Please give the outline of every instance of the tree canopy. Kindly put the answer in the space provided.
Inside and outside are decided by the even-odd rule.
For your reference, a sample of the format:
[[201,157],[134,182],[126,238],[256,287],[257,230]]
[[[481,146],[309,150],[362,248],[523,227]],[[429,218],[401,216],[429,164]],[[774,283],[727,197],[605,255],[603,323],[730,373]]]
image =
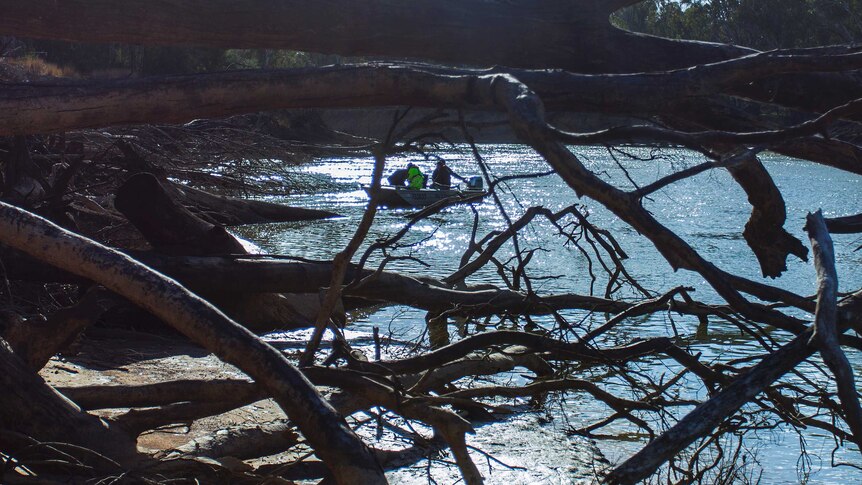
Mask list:
[[626,29],[665,37],[690,39],[735,44],[762,50],[801,48],[843,44],[857,44],[862,39],[862,5],[856,0],[791,0],[787,1],[717,0],[656,0],[641,2],[614,14],[614,23]]

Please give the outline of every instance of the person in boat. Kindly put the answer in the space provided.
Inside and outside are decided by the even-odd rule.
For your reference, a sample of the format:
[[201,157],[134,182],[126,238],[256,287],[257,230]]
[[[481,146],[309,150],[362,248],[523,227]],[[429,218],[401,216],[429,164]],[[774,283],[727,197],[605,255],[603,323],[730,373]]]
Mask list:
[[443,160],[438,160],[437,164],[432,174],[433,188],[440,190],[447,190],[451,189],[451,179],[453,177],[466,182],[466,178],[462,177],[450,169]]
[[399,186],[403,187],[408,178],[408,168],[402,168],[394,171],[387,179],[388,183],[393,186]]
[[412,163],[408,163],[407,168],[407,180],[409,189],[417,190],[421,189],[425,187],[425,176],[417,166]]

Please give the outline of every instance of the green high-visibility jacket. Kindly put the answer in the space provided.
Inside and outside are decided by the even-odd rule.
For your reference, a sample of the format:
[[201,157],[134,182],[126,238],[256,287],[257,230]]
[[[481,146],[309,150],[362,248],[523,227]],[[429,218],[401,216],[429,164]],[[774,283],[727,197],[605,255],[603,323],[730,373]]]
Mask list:
[[408,171],[408,188],[413,189],[423,189],[424,185],[425,178],[421,171],[416,167],[411,167]]

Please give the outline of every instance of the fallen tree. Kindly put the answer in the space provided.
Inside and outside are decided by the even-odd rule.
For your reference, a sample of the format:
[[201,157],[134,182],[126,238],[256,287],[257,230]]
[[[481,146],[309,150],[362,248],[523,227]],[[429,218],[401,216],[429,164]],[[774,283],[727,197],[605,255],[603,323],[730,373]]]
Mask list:
[[[67,270],[93,279],[106,287],[146,308],[200,344],[247,371],[276,396],[288,415],[304,429],[304,433],[309,440],[319,440],[318,447],[327,449],[336,455],[324,459],[335,476],[344,481],[358,477],[375,482],[384,481],[379,466],[361,441],[352,433],[343,420],[319,395],[296,369],[279,353],[259,340],[256,336],[223,315],[206,302],[170,280],[123,255],[67,231],[14,207],[3,204],[4,243]],[[44,427],[44,421],[37,419],[31,424]],[[340,446],[329,448],[331,442],[338,442]]]
[[[812,248],[821,283],[816,300],[767,282],[745,278],[718,267],[645,208],[643,200],[670,185],[713,169],[727,170],[746,195],[753,212],[741,234],[765,277],[780,277],[790,256],[807,260],[807,245],[784,229],[787,212],[782,193],[757,156],[768,149],[857,174],[862,173],[859,128],[862,57],[855,46],[761,53],[735,46],[660,39],[621,31],[608,23],[609,14],[634,2],[436,2],[405,5],[373,1],[332,4],[246,2],[243,15],[227,15],[219,3],[175,0],[153,7],[130,0],[122,2],[69,2],[47,9],[45,2],[9,2],[0,23],[3,34],[83,41],[310,49],[340,54],[416,58],[476,67],[377,64],[283,71],[238,72],[87,83],[8,83],[0,94],[0,135],[12,136],[6,195],[31,204],[36,192],[18,189],[44,184],[24,170],[33,160],[25,135],[142,123],[176,123],[276,108],[406,106],[503,112],[521,141],[536,151],[575,194],[599,204],[651,244],[673,269],[696,273],[726,303],[712,306],[692,300],[689,288],[673,288],[660,295],[644,288],[625,269],[626,254],[606,230],[594,226],[575,205],[557,213],[535,206],[512,218],[500,203],[496,180],[473,145],[476,164],[483,172],[507,228],[479,236],[477,223],[455,273],[419,279],[385,271],[388,254],[422,217],[409,221],[397,235],[373,243],[354,266],[350,263],[374,220],[377,203],[373,197],[352,240],[332,263],[251,258],[220,225],[229,217],[202,219],[177,203],[176,197],[196,197],[194,189],[160,187],[156,177],[134,176],[116,198],[116,206],[143,234],[157,253],[128,253],[217,303],[224,294],[240,299],[269,292],[327,293],[315,321],[317,336],[329,326],[337,337],[325,364],[345,363],[340,369],[314,364],[319,338],[307,345],[302,370],[181,286],[130,259],[3,205],[1,242],[128,298],[256,379],[249,381],[171,382],[144,388],[62,389],[86,409],[125,408],[107,427],[41,384],[33,372],[92,321],[60,314],[41,328],[13,318],[3,331],[3,358],[14,371],[8,386],[31,390],[23,399],[44,403],[52,416],[36,416],[19,428],[27,411],[20,401],[9,400],[3,425],[26,447],[60,438],[48,431],[57,416],[72,416],[89,436],[68,436],[71,445],[109,454],[120,467],[152,459],[132,452],[130,444],[141,432],[234,409],[263,398],[274,397],[339,483],[384,481],[378,453],[360,440],[308,382],[340,390],[332,399],[345,414],[382,408],[434,430],[432,440],[407,428],[400,430],[425,454],[429,442],[447,445],[467,484],[483,481],[464,440],[473,427],[465,417],[496,411],[485,398],[527,396],[540,403],[549,392],[584,392],[608,406],[607,416],[572,432],[589,436],[620,420],[651,439],[638,454],[605,475],[611,482],[634,483],[658,471],[681,481],[697,481],[721,466],[723,438],[773,426],[818,427],[856,451],[860,432],[858,396],[842,348],[861,349],[862,341],[842,331],[860,328],[860,293],[838,303],[826,230],[855,231],[855,217],[809,222]],[[340,335],[331,311],[342,299],[345,305],[400,304],[425,310],[434,351],[398,360],[368,359]],[[538,219],[546,222],[607,275],[606,295],[543,295],[534,291],[530,274],[532,251],[522,248],[520,234]],[[568,147],[575,145],[629,143],[682,146],[702,154],[706,160],[633,189],[612,183],[593,170]],[[636,317],[667,311],[692,316],[706,332],[709,326],[735,329],[757,344],[744,359],[710,362],[665,336],[613,346],[605,339]],[[571,132],[546,122],[545,110],[617,114],[647,120],[588,133]],[[388,154],[422,149],[421,123],[404,130],[395,122],[387,139],[374,147],[377,182]],[[450,317],[522,324],[533,331],[477,332],[447,346]],[[518,367],[531,371],[525,385],[470,385],[464,378],[510,373]],[[800,368],[819,349],[830,370],[822,380],[808,379]],[[468,282],[480,268],[497,267],[504,287],[473,287]],[[596,326],[572,324],[560,312],[577,308],[602,321]],[[0,451],[38,473],[51,474],[15,446]],[[656,378],[628,367],[634,364],[676,369],[670,378]],[[700,403],[680,390],[688,379],[708,392]],[[471,141],[469,125],[460,114],[445,120]],[[271,434],[275,449],[293,444],[275,424]],[[625,286],[639,297],[633,302],[613,298],[614,289]],[[49,331],[58,335],[41,349],[31,343]],[[364,267],[375,253],[384,254],[379,269]],[[137,171],[153,165],[125,154]],[[405,463],[424,455],[405,453],[391,463]],[[174,476],[195,475],[195,468],[178,466]],[[232,436],[241,444],[249,433],[238,429]],[[830,383],[838,383],[840,403],[834,401]],[[432,17],[437,29],[416,27]],[[513,257],[503,260],[502,247],[512,248]],[[175,15],[192,7],[200,15]],[[231,446],[221,441],[202,448]],[[551,315],[536,326],[537,315]]]
[[[283,2],[277,5],[262,1],[246,1],[238,12],[232,3],[204,3],[194,0],[172,0],[157,10],[138,0],[130,0],[119,4],[111,2],[65,4],[60,7],[44,2],[5,5],[7,13],[0,30],[9,35],[87,42],[113,42],[243,48],[275,48],[334,53],[349,56],[388,56],[398,58],[419,58],[454,64],[504,65],[514,67],[558,68],[586,72],[632,72],[660,68],[683,67],[702,62],[738,57],[751,51],[741,47],[693,42],[681,42],[635,34],[612,27],[607,20],[611,13],[637,1],[612,0],[573,4],[540,1],[520,3],[470,1],[418,2],[408,5],[376,0],[357,3],[347,1],[317,5],[299,1]],[[428,18],[434,18],[435,29],[428,29],[422,21]]]

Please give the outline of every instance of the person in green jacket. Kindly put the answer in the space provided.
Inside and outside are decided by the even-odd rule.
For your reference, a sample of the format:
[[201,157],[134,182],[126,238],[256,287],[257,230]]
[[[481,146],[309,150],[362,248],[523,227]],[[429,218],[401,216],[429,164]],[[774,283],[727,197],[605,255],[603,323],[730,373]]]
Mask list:
[[408,184],[408,188],[417,190],[424,188],[425,184],[425,176],[417,166],[412,163],[408,163],[407,167],[408,171],[407,176]]

